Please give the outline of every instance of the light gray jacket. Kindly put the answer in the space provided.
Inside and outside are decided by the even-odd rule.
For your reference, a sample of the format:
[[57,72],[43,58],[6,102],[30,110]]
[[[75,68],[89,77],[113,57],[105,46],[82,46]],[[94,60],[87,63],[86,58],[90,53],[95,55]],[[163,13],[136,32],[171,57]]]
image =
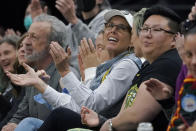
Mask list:
[[79,113],[81,108],[81,106],[85,106],[99,113],[101,113],[105,116],[109,118],[114,116],[117,115],[127,91],[129,89],[133,79],[135,75],[138,71],[139,69],[135,62],[136,61],[134,61],[128,57],[123,58],[113,65],[113,67],[111,71],[107,76],[105,80],[101,83],[99,87],[93,91],[88,87],[78,80],[72,72],[69,73],[60,79],[61,86],[69,90],[70,95],[62,93],[57,92],[50,87],[48,85],[48,87],[43,94],[43,98],[51,105],[55,108],[61,106],[68,108]]
[[71,26],[72,30],[78,41],[79,43],[80,41],[83,37],[92,38],[94,40],[95,40],[97,35],[99,32],[100,31],[104,29],[104,25],[105,21],[104,18],[104,14],[108,11],[110,10],[106,9],[104,10],[103,10],[98,14],[95,16],[95,18],[87,25],[80,20],[78,22],[76,25],[71,25],[70,23],[70,28]]

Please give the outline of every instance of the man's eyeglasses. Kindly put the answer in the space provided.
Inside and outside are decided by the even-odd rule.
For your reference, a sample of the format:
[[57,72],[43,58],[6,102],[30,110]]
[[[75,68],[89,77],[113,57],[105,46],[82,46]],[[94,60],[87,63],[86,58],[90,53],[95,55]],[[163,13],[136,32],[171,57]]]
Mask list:
[[149,30],[151,34],[155,34],[160,32],[164,32],[170,34],[177,34],[171,31],[167,30],[166,30],[162,28],[157,28],[153,27],[149,28],[151,27],[143,27],[140,29],[140,33],[147,33]]
[[27,33],[27,36],[25,37],[28,37],[32,39],[33,40],[38,40],[40,38],[38,37],[33,33]]
[[125,25],[121,24],[116,25],[112,23],[105,23],[105,27],[107,30],[111,30],[112,28],[116,27],[117,32],[118,31],[123,31],[121,32],[126,31],[131,32],[131,31],[130,27]]

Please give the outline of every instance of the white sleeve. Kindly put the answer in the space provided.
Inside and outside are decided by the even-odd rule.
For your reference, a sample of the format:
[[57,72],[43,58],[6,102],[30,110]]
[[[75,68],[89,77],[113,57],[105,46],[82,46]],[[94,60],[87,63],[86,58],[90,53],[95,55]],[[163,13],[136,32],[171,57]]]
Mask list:
[[94,78],[96,74],[96,67],[91,67],[84,70],[85,77],[85,80],[83,82],[85,85],[92,81],[93,77]]
[[61,84],[68,89],[69,92],[72,97],[75,101],[80,107],[84,105],[85,106],[98,112],[102,111],[104,108],[114,104],[124,96],[130,87],[132,83],[132,81],[135,75],[138,71],[138,67],[136,65],[132,60],[128,59],[124,59],[115,66],[113,68],[109,75],[108,75],[104,81],[98,88],[93,91],[87,87],[79,81],[77,79],[72,72],[68,73],[67,75],[60,79]]
[[80,108],[76,103],[71,97],[70,95],[65,93],[61,93],[53,89],[53,88],[48,85],[48,86],[42,95],[45,100],[54,108],[52,109],[62,106],[68,108],[79,113],[80,113]]

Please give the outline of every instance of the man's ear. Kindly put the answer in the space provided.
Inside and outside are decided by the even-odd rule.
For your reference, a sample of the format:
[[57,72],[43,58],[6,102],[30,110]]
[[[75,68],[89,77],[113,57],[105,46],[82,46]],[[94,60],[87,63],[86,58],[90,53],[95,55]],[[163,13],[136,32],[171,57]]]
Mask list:
[[173,38],[171,45],[177,48],[177,49],[182,48],[184,48],[184,35],[179,33],[178,33],[174,35]]
[[176,46],[176,45],[178,34],[175,34],[172,39],[171,46],[173,48],[177,47]]

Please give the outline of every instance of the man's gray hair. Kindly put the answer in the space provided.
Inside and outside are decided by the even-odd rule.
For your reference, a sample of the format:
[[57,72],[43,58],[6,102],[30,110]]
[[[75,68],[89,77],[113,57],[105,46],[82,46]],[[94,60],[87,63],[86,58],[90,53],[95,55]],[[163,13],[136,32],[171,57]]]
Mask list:
[[51,24],[51,32],[48,37],[48,42],[51,43],[51,41],[55,41],[59,43],[62,47],[64,47],[66,43],[64,42],[66,42],[66,38],[67,28],[64,23],[54,16],[49,15],[45,14],[42,14],[34,18],[33,22],[47,22]]

